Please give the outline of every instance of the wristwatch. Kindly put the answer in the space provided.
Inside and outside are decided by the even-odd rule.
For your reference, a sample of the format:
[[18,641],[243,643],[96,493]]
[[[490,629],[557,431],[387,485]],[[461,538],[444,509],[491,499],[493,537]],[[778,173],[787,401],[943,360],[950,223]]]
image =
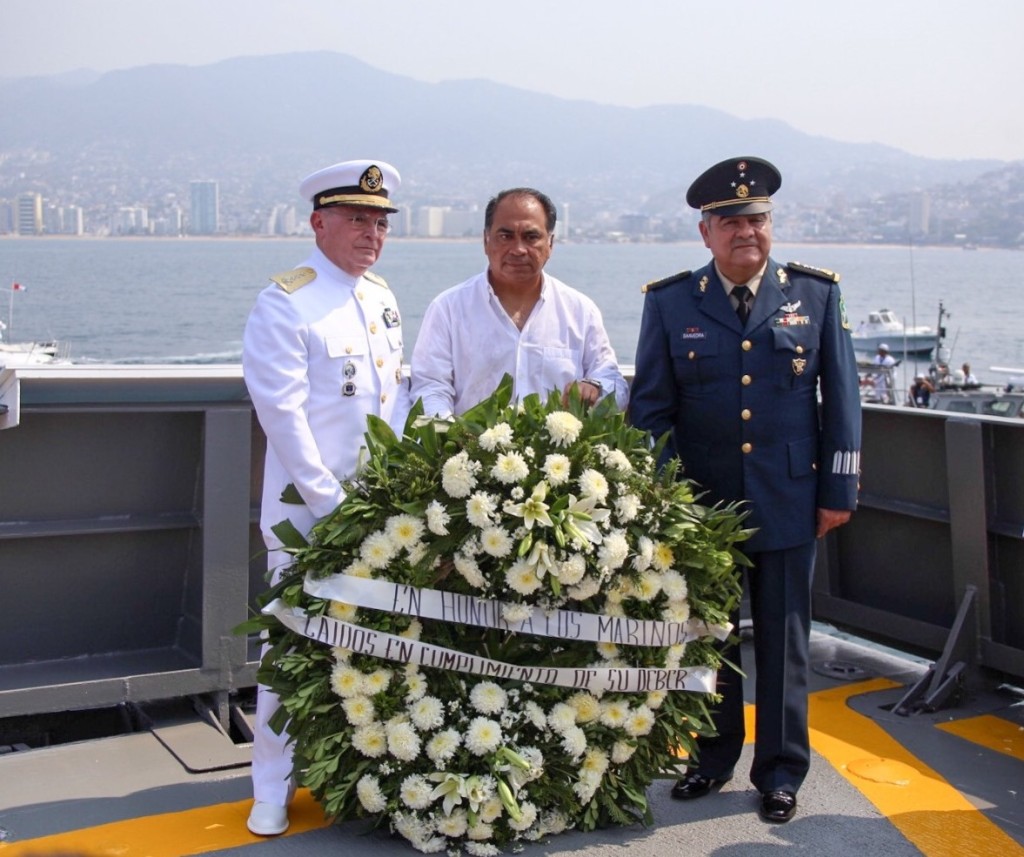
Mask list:
[[581,383],[589,384],[597,388],[599,396],[603,391],[603,386],[600,381],[589,378],[584,378]]

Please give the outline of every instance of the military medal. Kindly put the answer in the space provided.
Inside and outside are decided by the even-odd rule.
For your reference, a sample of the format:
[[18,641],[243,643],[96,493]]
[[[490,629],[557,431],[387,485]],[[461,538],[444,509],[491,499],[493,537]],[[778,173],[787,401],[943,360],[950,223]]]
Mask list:
[[400,327],[400,318],[398,312],[394,308],[386,307],[383,312],[382,317],[385,325],[389,328]]
[[355,363],[351,361],[346,361],[343,368],[343,374],[346,379],[351,379],[357,374],[357,367]]
[[346,381],[342,387],[342,394],[347,397],[355,396],[356,391],[356,385],[351,381]]
[[805,358],[798,357],[793,359],[792,362],[793,371],[794,375],[799,376],[803,374],[807,361]]

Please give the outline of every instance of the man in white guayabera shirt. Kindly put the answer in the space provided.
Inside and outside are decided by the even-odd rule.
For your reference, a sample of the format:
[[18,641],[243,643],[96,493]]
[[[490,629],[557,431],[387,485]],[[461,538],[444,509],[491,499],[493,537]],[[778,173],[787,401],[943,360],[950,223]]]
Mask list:
[[444,416],[463,413],[493,393],[504,374],[512,375],[516,399],[535,392],[545,396],[554,389],[566,395],[576,384],[584,401],[592,404],[612,394],[623,409],[629,393],[596,305],[590,298],[543,271],[553,249],[556,210],[548,196],[531,188],[514,188],[500,192],[486,206],[483,239],[488,266],[485,271],[435,297],[426,312],[412,356],[412,399],[423,398],[425,414]]

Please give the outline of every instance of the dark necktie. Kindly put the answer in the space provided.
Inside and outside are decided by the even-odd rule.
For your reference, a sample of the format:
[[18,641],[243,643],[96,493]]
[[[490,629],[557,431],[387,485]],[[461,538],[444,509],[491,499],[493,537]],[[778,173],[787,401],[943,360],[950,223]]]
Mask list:
[[747,285],[736,285],[732,290],[732,295],[736,297],[737,301],[736,311],[741,323],[745,326],[750,313],[750,306],[753,300],[753,294]]

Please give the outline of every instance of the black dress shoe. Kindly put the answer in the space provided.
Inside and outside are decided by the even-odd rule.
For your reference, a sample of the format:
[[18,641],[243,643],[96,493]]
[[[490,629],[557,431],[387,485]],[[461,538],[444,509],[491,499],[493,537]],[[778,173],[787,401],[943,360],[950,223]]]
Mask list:
[[784,790],[774,790],[762,793],[759,811],[760,817],[765,821],[775,823],[786,823],[795,815],[797,806],[796,795],[792,792]]
[[719,788],[731,779],[730,776],[715,778],[710,777],[694,772],[687,774],[672,787],[671,796],[676,799],[687,800],[703,797],[711,791]]

